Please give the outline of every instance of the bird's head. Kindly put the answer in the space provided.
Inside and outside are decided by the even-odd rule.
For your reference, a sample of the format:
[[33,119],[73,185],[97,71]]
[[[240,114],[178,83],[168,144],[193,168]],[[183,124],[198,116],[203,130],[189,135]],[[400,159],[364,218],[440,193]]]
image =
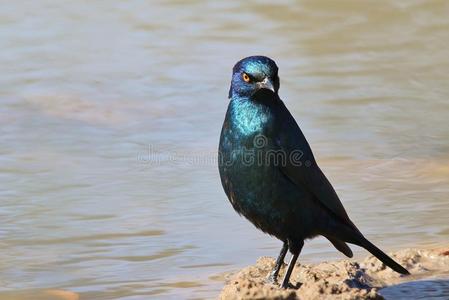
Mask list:
[[279,85],[278,68],[275,62],[270,58],[263,56],[249,56],[237,62],[233,69],[232,79],[229,94],[229,98],[235,95],[242,97],[252,97],[259,91],[263,90],[270,93],[277,94],[279,89]]

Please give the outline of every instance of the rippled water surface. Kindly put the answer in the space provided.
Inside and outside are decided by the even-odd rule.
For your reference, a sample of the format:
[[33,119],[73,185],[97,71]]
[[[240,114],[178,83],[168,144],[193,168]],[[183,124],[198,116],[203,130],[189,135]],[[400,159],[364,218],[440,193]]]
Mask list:
[[[223,284],[223,274],[254,262],[259,255],[277,255],[281,243],[258,231],[234,212],[223,194],[214,159],[225,110],[232,66],[240,58],[254,54],[273,56],[280,68],[281,86],[280,94],[306,134],[320,164],[335,186],[352,219],[371,240],[386,250],[447,242],[449,235],[449,60],[449,1],[282,1],[239,2],[179,1],[0,1],[0,299],[27,299],[65,294],[66,299],[80,293],[82,299],[215,298]],[[328,242],[319,239],[305,244],[302,259],[309,262],[341,257]],[[358,256],[367,253],[357,248]]]

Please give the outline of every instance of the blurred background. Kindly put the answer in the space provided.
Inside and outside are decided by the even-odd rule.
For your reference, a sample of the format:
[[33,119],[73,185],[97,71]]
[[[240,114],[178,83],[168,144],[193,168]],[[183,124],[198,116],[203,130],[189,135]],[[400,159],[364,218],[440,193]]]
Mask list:
[[[233,63],[246,56],[260,54],[272,57],[280,68],[281,87],[280,94],[304,131],[322,168],[333,183],[352,219],[371,241],[387,251],[402,248],[445,243],[449,236],[449,59],[449,1],[439,1],[330,1],[226,1],[0,1],[0,299],[33,299],[49,290],[79,294],[82,299],[215,298],[223,286],[225,274],[255,262],[260,255],[276,256],[281,246],[280,242],[260,232],[233,211],[221,187],[216,162],[219,134],[228,102],[227,95]],[[310,262],[343,258],[326,240],[317,239],[306,244],[300,259]],[[359,248],[353,247],[358,257],[369,255]]]

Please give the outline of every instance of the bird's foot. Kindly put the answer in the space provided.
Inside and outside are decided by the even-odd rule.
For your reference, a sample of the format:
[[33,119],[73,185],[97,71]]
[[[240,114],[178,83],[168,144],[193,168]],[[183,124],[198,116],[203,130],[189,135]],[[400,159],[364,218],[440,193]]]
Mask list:
[[280,288],[283,289],[299,289],[301,287],[302,283],[301,282],[297,282],[294,286],[292,283],[288,282],[283,282],[280,284]]

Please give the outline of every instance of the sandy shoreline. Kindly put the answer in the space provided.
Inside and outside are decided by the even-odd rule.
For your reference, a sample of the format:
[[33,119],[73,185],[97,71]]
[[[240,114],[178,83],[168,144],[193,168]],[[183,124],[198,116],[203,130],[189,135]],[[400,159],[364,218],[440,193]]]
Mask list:
[[[227,282],[220,295],[220,299],[385,299],[410,299],[434,297],[442,297],[432,299],[449,299],[449,246],[431,249],[415,249],[411,248],[389,253],[393,258],[408,269],[412,275],[408,276],[401,275],[384,266],[379,260],[372,256],[359,261],[351,260],[342,260],[317,264],[297,264],[291,278],[292,288],[283,291],[277,286],[264,282],[274,263],[274,258],[268,257],[262,257],[257,260],[256,264],[245,268],[238,272],[229,276]],[[285,264],[280,273],[281,278],[286,269]]]

